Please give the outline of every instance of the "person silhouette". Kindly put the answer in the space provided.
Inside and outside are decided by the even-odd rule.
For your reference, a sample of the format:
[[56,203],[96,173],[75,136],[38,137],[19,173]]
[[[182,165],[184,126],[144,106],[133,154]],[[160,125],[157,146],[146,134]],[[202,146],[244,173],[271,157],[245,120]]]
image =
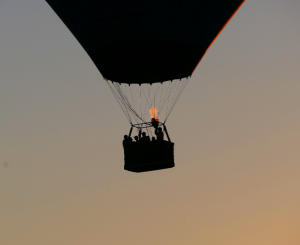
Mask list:
[[135,142],[139,142],[139,137],[138,136],[134,136]]
[[142,132],[142,135],[140,140],[142,141],[140,142],[146,143],[144,142],[149,142],[150,140],[149,136],[146,135],[146,132]]
[[123,141],[123,145],[125,145],[129,143],[129,139],[128,135],[124,135]]
[[163,141],[164,139],[164,134],[161,127],[157,127],[159,128],[155,129],[155,133],[157,137],[158,142],[159,141]]

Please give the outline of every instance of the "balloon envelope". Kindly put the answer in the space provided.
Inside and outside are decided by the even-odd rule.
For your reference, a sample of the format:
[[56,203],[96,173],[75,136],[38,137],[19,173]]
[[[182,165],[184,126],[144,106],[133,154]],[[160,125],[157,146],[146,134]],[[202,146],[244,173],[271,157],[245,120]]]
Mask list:
[[161,82],[190,76],[212,42],[244,0],[155,0],[147,1],[137,0],[133,1],[117,0],[46,0],[78,40],[89,55],[105,79],[120,83],[136,83],[140,84]]

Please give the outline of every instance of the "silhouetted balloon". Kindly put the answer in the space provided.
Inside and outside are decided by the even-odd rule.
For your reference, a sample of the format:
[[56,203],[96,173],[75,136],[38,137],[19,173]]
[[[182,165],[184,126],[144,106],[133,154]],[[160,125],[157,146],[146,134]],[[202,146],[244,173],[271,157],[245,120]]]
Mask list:
[[166,129],[165,124],[175,104],[188,81],[186,78],[191,76],[197,65],[218,34],[244,0],[140,0],[46,0],[78,40],[89,55],[105,79],[113,94],[131,125],[130,135],[134,126],[140,132],[147,129],[149,135],[154,136],[152,131],[162,125],[169,142],[163,141],[163,133],[157,134],[157,141],[124,143],[125,170],[139,172],[174,167],[174,145],[171,141]]

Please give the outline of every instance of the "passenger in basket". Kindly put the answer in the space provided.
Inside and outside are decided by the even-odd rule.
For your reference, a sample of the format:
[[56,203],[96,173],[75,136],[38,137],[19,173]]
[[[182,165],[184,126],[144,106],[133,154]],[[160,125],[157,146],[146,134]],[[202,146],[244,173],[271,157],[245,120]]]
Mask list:
[[128,135],[124,135],[123,142],[123,146],[129,143],[129,139]]
[[157,141],[163,141],[164,137],[164,134],[161,127],[157,127],[159,128],[155,129],[155,133],[157,137]]
[[149,136],[146,135],[146,132],[142,132],[142,136],[140,141],[143,143],[150,142],[150,140]]
[[135,142],[139,142],[139,137],[138,136],[134,136]]

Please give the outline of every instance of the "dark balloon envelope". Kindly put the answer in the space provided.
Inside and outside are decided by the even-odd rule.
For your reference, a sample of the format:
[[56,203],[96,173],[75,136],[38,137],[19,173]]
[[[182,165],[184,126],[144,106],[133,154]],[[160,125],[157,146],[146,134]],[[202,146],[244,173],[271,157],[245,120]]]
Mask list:
[[82,45],[93,61],[105,79],[121,83],[154,83],[183,78],[190,76],[210,45],[223,27],[243,2],[243,0],[154,0],[148,1],[138,0],[134,1],[114,0],[46,0]]

